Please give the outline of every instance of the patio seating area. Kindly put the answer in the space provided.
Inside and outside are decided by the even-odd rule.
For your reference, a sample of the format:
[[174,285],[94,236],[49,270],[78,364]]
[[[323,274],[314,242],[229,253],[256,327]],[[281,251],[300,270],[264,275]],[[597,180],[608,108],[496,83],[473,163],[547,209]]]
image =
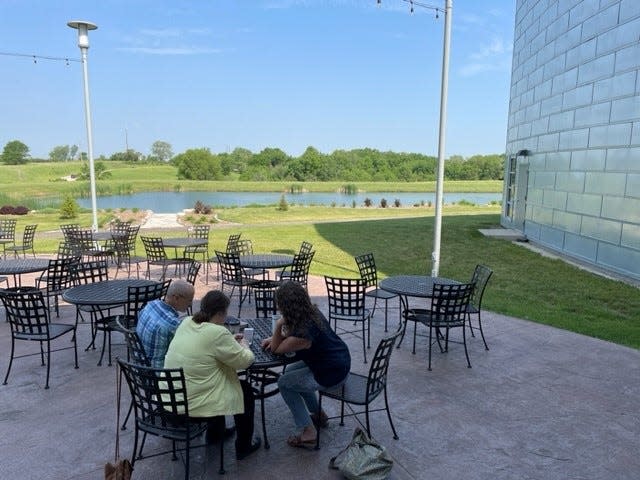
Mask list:
[[[481,479],[546,478],[635,478],[640,468],[637,452],[640,447],[640,351],[523,320],[483,311],[482,325],[490,350],[486,350],[482,336],[466,337],[472,368],[467,368],[462,345],[453,344],[445,354],[433,348],[433,371],[427,371],[428,342],[419,335],[414,355],[409,341],[393,351],[389,371],[389,405],[399,440],[395,440],[384,411],[370,415],[372,435],[388,449],[395,462],[390,479],[452,478]],[[74,369],[74,348],[53,352],[49,390],[43,389],[47,367],[41,366],[38,346],[20,344],[18,354],[37,353],[32,357],[15,359],[7,385],[0,385],[0,452],[3,478],[78,479],[101,479],[105,462],[113,461],[116,425],[116,366],[97,366],[101,351],[78,349],[79,370]],[[287,436],[295,431],[294,421],[279,394],[264,399],[270,450],[262,449],[241,463],[229,455],[225,459],[226,478],[261,479],[299,478],[338,479],[341,474],[328,469],[329,459],[348,444],[357,421],[348,416],[342,428],[334,418],[323,432],[320,451],[295,450],[286,444]],[[168,479],[184,477],[183,452],[175,463],[169,454],[136,462],[133,479]],[[371,348],[366,353],[371,360],[380,339],[393,333],[398,321],[398,299],[391,299],[387,307],[389,332],[385,334],[385,308],[374,309],[370,321]],[[191,478],[218,478],[219,446],[213,445],[191,451]],[[364,363],[362,337],[344,336],[352,354],[352,372],[366,375],[370,365]],[[324,277],[309,276],[308,289],[313,300],[325,314],[329,313]],[[0,372],[7,370],[11,333],[2,308],[0,314]],[[220,289],[221,283],[211,273],[207,285],[202,271],[195,284],[194,312],[199,307],[197,302],[209,289]],[[61,300],[58,323],[75,324],[76,307]],[[91,321],[78,323],[77,341],[82,348],[91,342]],[[133,444],[132,424],[121,433],[121,455],[130,457]],[[112,357],[126,358],[126,347],[121,333],[113,332]],[[148,437],[144,455],[170,448],[170,441]],[[322,402],[330,417],[340,414],[340,402],[328,400]],[[254,316],[254,303],[243,305],[242,317]],[[22,285],[30,285],[40,273],[23,274]],[[66,336],[57,339],[56,346],[74,346]],[[121,409],[124,417],[130,398],[125,391]],[[256,435],[261,435],[259,413],[256,405]],[[238,308],[238,297],[234,295],[229,311]],[[381,397],[374,402],[374,408],[385,406]],[[461,339],[457,331],[451,333],[455,340]],[[114,277],[115,267],[111,267],[110,278]]]

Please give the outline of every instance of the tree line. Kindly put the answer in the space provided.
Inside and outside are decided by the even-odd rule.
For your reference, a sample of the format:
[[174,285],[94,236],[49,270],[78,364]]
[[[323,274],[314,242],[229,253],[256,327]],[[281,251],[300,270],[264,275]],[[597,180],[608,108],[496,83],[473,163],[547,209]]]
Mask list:
[[[96,159],[96,164],[109,161],[120,161],[132,163],[171,162],[176,166],[178,178],[192,180],[211,180],[234,179],[245,181],[432,181],[436,178],[437,157],[417,153],[385,152],[369,148],[346,150],[337,150],[326,154],[310,146],[299,156],[291,156],[278,148],[266,148],[257,153],[244,148],[237,148],[230,152],[215,153],[206,148],[189,149],[175,156],[170,143],[159,140],[153,143],[148,156],[130,149],[124,152],[117,152],[108,157],[102,155]],[[504,154],[491,154],[487,155],[475,155],[467,158],[457,155],[450,156],[445,162],[445,178],[449,180],[502,180],[504,173]],[[7,143],[0,158],[6,164],[19,164],[29,161],[28,147],[19,141],[15,140]],[[54,147],[49,156],[49,161],[85,160],[87,154],[78,151],[77,146],[64,145]]]

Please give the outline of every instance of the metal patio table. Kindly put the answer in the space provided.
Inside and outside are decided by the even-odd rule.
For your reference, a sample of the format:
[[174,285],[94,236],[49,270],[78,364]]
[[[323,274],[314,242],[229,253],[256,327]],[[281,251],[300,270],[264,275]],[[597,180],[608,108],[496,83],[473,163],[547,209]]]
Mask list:
[[20,259],[0,260],[0,275],[13,275],[14,286],[18,287],[21,286],[21,275],[23,274],[39,272],[45,271],[48,267],[49,263],[49,259],[35,258],[30,259]]

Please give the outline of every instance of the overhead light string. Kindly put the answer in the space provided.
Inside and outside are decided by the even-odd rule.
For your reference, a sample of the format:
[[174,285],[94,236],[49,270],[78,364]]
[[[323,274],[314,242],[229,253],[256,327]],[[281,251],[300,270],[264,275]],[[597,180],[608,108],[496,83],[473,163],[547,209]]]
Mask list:
[[66,57],[59,57],[40,55],[31,54],[27,54],[12,52],[0,52],[0,56],[6,56],[24,58],[28,58],[32,59],[34,64],[37,64],[39,59],[43,60],[64,62],[68,67],[70,64],[70,62],[82,63],[83,60]]

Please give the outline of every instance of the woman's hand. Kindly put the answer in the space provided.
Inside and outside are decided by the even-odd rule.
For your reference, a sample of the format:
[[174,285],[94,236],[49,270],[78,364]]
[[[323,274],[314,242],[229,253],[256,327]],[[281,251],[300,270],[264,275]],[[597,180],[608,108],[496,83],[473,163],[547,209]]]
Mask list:
[[263,349],[268,350],[271,348],[272,338],[273,337],[269,337],[262,340],[261,345]]
[[234,335],[235,340],[239,343],[242,343],[244,336],[242,333],[239,333]]

